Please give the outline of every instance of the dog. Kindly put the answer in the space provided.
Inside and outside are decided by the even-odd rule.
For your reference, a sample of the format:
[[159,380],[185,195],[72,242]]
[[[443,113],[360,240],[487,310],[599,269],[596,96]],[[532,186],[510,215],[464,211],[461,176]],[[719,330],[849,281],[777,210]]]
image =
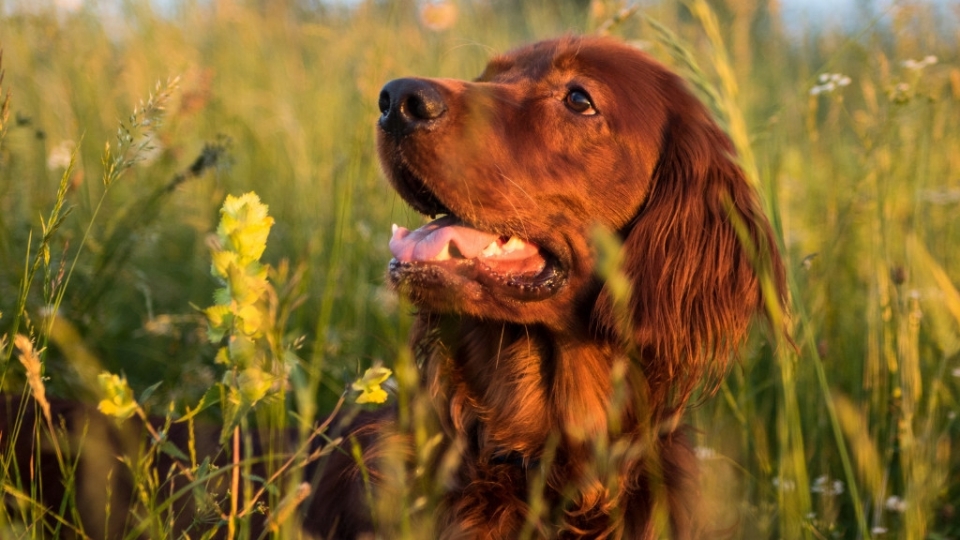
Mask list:
[[[770,302],[783,306],[786,300],[784,269],[774,236],[756,193],[738,165],[732,143],[680,77],[636,48],[607,37],[563,37],[526,46],[493,58],[476,80],[405,78],[386,83],[379,97],[378,154],[387,179],[403,200],[432,221],[414,231],[394,226],[388,281],[417,308],[410,345],[443,440],[435,468],[449,462],[431,533],[436,538],[510,539],[525,534],[547,538],[696,538],[713,534],[697,518],[698,466],[680,417],[697,387],[714,388],[744,341],[752,319]],[[378,496],[376,474],[385,438],[395,436],[397,422],[388,414],[363,419],[353,426],[363,444],[363,469],[373,474],[372,488],[364,484],[358,463],[344,452],[320,483],[326,505],[315,505],[306,518],[312,529],[339,539],[377,532],[364,492]],[[600,276],[599,231],[606,231],[622,244],[619,267]]]
[[[328,458],[303,468],[311,495],[300,504],[303,532],[318,538],[391,537],[392,516],[421,507],[434,511],[410,517],[418,537],[452,539],[575,538],[650,539],[665,535],[679,539],[714,537],[709,525],[698,520],[698,465],[681,417],[697,389],[713,390],[746,339],[749,324],[770,305],[786,306],[785,276],[775,237],[754,190],[736,161],[733,145],[681,78],[643,52],[612,38],[570,36],[532,44],[493,58],[476,80],[405,78],[386,83],[380,95],[376,145],[385,177],[403,200],[432,221],[414,230],[395,226],[390,243],[389,283],[417,309],[410,342],[418,390],[407,411],[394,406],[355,415],[341,426],[342,444],[329,447]],[[76,473],[77,510],[92,538],[128,535],[134,483],[113,455],[137,453],[148,425],[136,419],[124,429],[87,407],[57,401],[52,414],[68,432],[87,432]],[[54,512],[64,504],[61,472],[48,442],[24,436],[10,441],[13,427],[41,422],[35,408],[7,402],[0,417],[0,441],[19,457],[4,470],[26,481],[41,480],[40,501]],[[191,435],[183,425],[156,423],[182,452],[192,436],[198,455],[218,453],[217,430]],[[187,497],[173,503],[174,531],[196,526],[198,518]],[[396,508],[406,478],[427,490],[409,508]],[[408,417],[415,416],[437,435],[420,438]],[[176,451],[157,456],[164,471],[177,468]],[[173,494],[192,484],[182,477],[167,490]],[[253,516],[254,534],[265,526],[263,516]],[[223,496],[225,480],[208,487]]]

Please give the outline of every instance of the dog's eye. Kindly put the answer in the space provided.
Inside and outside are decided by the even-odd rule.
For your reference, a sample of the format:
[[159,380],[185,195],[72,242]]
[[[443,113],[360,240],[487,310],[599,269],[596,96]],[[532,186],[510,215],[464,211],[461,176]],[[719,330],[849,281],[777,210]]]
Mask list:
[[573,111],[583,115],[595,115],[597,112],[590,97],[585,91],[578,89],[571,89],[564,100],[567,107]]

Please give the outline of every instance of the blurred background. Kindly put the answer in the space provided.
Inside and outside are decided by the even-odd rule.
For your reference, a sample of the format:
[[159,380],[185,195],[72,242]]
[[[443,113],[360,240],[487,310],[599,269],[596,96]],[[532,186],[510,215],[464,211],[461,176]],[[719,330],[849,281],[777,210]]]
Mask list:
[[[154,403],[192,404],[222,376],[199,309],[210,305],[217,283],[210,274],[210,240],[225,195],[256,191],[276,221],[263,259],[279,270],[273,276],[286,315],[282,325],[302,367],[322,381],[318,410],[333,406],[345,382],[378,361],[390,365],[404,345],[411,310],[384,285],[391,223],[414,226],[419,220],[388,187],[376,164],[374,133],[379,89],[388,79],[408,75],[475,78],[490,55],[539,38],[603,30],[631,42],[691,78],[724,125],[738,130],[738,142],[780,232],[791,278],[796,352],[773,351],[755,339],[718,394],[692,412],[700,458],[716,472],[712,489],[738,520],[743,538],[792,537],[786,529],[813,538],[960,538],[960,427],[960,293],[960,2],[840,0],[562,1],[82,0],[0,0],[3,95],[9,95],[0,155],[0,334],[10,334],[18,305],[25,305],[16,331],[27,334],[55,316],[45,361],[48,390],[55,395],[92,398],[89,380],[102,369],[125,374],[137,391],[159,382]],[[24,290],[22,281],[34,259],[72,155],[76,160],[64,183],[67,214],[45,244],[38,279]],[[104,191],[104,147],[120,148],[140,147],[130,168]],[[0,364],[2,391],[20,393],[26,380],[6,337]],[[134,108],[171,86],[161,124],[137,125]],[[690,6],[706,4],[712,21]]]

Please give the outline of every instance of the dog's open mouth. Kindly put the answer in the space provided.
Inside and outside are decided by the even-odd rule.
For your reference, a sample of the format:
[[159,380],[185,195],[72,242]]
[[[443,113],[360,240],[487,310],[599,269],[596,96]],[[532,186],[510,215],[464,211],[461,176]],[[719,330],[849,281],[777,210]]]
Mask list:
[[399,281],[407,272],[447,272],[479,283],[517,299],[534,300],[550,296],[562,282],[562,273],[551,255],[532,242],[512,235],[500,235],[471,228],[454,215],[445,215],[413,231],[394,225],[389,247],[394,257],[390,267],[391,277]]
[[391,167],[385,167],[395,188],[404,200],[422,214],[440,217],[413,231],[394,225],[389,246],[394,258],[389,265],[389,275],[393,284],[407,290],[414,298],[422,298],[433,293],[441,294],[440,289],[463,286],[468,282],[476,283],[493,294],[523,301],[534,301],[548,298],[557,292],[566,281],[566,272],[558,257],[534,240],[475,227],[458,217],[397,152],[390,161]]

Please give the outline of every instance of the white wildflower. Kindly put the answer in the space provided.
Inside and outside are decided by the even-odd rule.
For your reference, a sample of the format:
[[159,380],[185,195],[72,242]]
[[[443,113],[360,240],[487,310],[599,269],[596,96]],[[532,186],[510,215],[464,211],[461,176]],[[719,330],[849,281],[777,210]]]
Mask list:
[[907,59],[901,63],[906,68],[910,70],[917,71],[921,70],[930,65],[936,64],[938,62],[938,58],[933,55],[928,55],[920,60]]
[[717,457],[716,451],[708,447],[698,446],[694,448],[694,452],[698,460],[704,461],[713,459]]
[[827,475],[821,475],[815,479],[811,487],[811,491],[815,493],[821,493],[824,491],[824,487],[828,479]]
[[810,89],[810,94],[815,96],[824,93],[828,93],[842,87],[850,85],[852,81],[850,77],[839,73],[823,73],[818,78],[819,84]]
[[796,483],[792,480],[787,479],[783,480],[779,477],[775,477],[772,481],[773,487],[780,491],[789,492],[795,491],[796,487]]
[[908,502],[895,495],[893,495],[887,498],[884,505],[887,510],[894,512],[902,513],[906,510]]
[[47,159],[47,167],[51,170],[66,169],[70,164],[76,145],[74,141],[70,140],[63,140],[51,149]]
[[826,475],[822,475],[816,479],[811,487],[811,491],[815,493],[821,493],[827,495],[838,495],[843,493],[844,489],[844,485],[842,481],[838,480],[832,480]]

